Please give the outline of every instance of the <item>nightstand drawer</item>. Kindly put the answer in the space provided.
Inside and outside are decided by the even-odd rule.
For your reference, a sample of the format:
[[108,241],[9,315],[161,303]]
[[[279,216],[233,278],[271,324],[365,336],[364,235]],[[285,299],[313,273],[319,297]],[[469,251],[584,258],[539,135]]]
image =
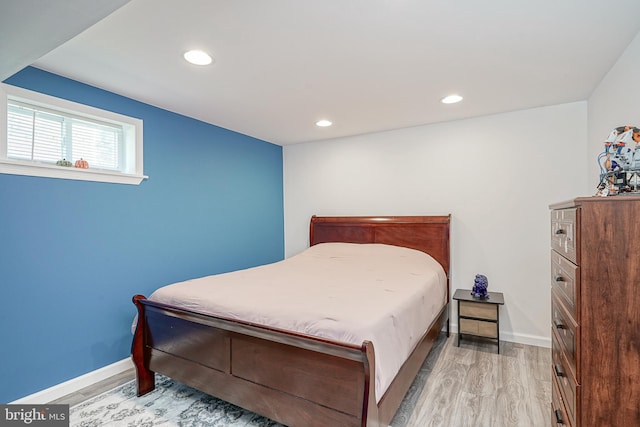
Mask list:
[[562,300],[565,306],[573,318],[579,321],[577,308],[579,304],[580,282],[579,267],[574,264],[553,250],[551,252],[551,285],[553,290]]
[[498,338],[498,328],[497,323],[490,322],[479,320],[460,318],[460,326],[459,324],[460,333],[481,336],[491,338]]
[[494,321],[498,320],[497,305],[480,303],[465,301],[460,301],[459,305],[460,315],[461,316],[477,318],[481,319],[494,320]]

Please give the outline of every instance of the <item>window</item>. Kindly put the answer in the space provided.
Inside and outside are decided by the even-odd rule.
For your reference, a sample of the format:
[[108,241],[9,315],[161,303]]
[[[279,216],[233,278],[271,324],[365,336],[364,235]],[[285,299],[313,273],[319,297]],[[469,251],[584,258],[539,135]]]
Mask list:
[[142,142],[143,125],[141,120],[7,85],[0,84],[1,101],[0,108],[0,173],[130,184],[138,184],[147,177],[143,175]]

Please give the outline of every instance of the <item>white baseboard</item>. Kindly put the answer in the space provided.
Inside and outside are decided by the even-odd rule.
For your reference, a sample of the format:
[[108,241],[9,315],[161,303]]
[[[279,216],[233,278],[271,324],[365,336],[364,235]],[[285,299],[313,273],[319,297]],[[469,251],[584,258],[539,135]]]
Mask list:
[[[551,338],[549,337],[538,336],[500,331],[500,340],[503,341],[513,342],[521,344],[529,345],[547,348],[551,348]],[[458,325],[451,323],[451,333],[458,333]]]
[[45,404],[82,389],[103,380],[126,371],[134,367],[133,363],[130,357],[72,379],[35,393],[24,397],[9,403],[14,404]]
[[541,347],[547,348],[551,348],[551,338],[549,337],[537,336],[525,334],[516,334],[501,332],[501,340],[523,344]]

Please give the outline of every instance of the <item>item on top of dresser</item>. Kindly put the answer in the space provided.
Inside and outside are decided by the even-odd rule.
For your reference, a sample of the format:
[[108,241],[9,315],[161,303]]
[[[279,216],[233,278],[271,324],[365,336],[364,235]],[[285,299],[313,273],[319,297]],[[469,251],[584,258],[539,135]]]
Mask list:
[[56,162],[56,165],[59,166],[69,167],[73,166],[71,162],[63,158],[63,159]]
[[615,128],[609,135],[604,143],[605,149],[598,157],[598,162],[600,169],[600,181],[597,187],[596,196],[610,196],[628,192],[640,194],[640,128],[628,125]]
[[484,275],[478,274],[475,276],[474,285],[471,294],[477,298],[489,298],[489,294],[487,290],[488,286],[488,278]]

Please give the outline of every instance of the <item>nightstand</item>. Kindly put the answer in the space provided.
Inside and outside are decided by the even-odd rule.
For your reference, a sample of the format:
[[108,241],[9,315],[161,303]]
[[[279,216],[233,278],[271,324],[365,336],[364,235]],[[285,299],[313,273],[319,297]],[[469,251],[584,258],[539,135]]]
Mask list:
[[463,335],[468,335],[493,339],[496,340],[498,347],[498,353],[500,353],[499,324],[499,305],[504,305],[504,297],[502,293],[498,292],[489,292],[489,298],[476,298],[472,296],[470,289],[457,289],[453,297],[453,299],[458,301],[458,333],[457,346],[460,346],[460,340]]

